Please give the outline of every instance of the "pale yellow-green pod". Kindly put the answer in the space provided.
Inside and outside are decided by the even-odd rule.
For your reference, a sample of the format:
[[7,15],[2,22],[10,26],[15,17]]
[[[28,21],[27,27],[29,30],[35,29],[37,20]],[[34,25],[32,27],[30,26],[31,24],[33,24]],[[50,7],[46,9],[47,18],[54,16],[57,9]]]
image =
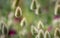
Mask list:
[[44,25],[40,19],[37,24],[37,28],[39,29],[43,29],[44,27]]
[[54,34],[54,38],[59,38],[60,36],[60,29],[58,28],[56,28]]
[[22,11],[20,7],[18,6],[16,9],[15,13],[15,17],[19,17],[22,16]]
[[37,36],[34,38],[44,38],[44,31],[41,29],[40,29]]
[[37,4],[37,8],[35,12],[36,15],[40,15],[39,14],[41,10],[40,4]]
[[51,38],[50,34],[47,30],[44,35],[44,38]]
[[32,0],[30,8],[31,10],[35,10],[37,7],[37,5],[36,0]]
[[21,22],[20,25],[22,26],[26,26],[27,25],[27,21],[25,17],[24,17]]
[[12,9],[15,9],[16,0],[13,0],[12,7],[11,5]]
[[54,13],[56,16],[59,8],[60,8],[60,3],[59,5],[60,1],[60,0],[57,0],[55,6]]

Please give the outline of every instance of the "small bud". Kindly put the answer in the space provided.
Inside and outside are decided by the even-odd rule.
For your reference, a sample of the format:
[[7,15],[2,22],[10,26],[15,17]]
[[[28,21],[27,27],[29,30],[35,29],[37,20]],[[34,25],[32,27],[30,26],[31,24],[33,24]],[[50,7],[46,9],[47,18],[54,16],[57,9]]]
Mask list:
[[8,33],[9,36],[14,36],[16,34],[16,30],[12,29],[10,29]]
[[15,17],[14,19],[14,23],[20,23],[22,21],[23,17]]

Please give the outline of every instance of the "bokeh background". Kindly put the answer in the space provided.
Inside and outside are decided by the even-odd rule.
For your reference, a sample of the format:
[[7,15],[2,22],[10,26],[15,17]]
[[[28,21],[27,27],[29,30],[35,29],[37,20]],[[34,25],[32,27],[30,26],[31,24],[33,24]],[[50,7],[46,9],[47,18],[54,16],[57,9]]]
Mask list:
[[[60,4],[59,1],[60,0],[0,0],[0,38],[37,38],[35,37],[40,38],[44,38],[44,35],[47,30],[46,37],[47,38],[58,38],[59,37],[60,38],[60,28],[59,30],[60,26],[60,6],[58,10],[57,8],[58,11],[56,13],[58,14],[55,14],[55,10],[56,6]],[[41,34],[37,34],[39,33],[41,29],[43,29],[41,30],[45,33],[44,34],[41,32],[43,34],[39,35]],[[33,34],[31,30],[33,29],[34,28]],[[38,30],[36,33],[36,28]],[[56,34],[55,31],[55,30],[57,30]],[[58,3],[58,4],[55,3],[59,2]]]

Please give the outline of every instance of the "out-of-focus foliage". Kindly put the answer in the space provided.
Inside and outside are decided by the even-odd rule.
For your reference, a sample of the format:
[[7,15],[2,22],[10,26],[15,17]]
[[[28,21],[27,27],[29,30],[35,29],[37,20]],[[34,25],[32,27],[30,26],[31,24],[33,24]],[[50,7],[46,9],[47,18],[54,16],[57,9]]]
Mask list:
[[[44,34],[43,35],[42,34],[41,35],[39,34],[41,31],[40,31],[41,29],[44,30],[42,32],[44,32],[45,33],[45,31],[48,31],[51,37],[52,38],[54,37],[54,33],[56,28],[58,27],[60,28],[60,24],[53,25],[53,23],[57,22],[57,21],[60,23],[58,20],[60,19],[60,11],[59,11],[60,9],[58,10],[58,14],[57,17],[56,17],[57,19],[55,19],[54,11],[55,9],[54,8],[55,8],[56,1],[53,0],[0,0],[0,35],[2,35],[2,37],[6,36],[7,38],[35,38],[35,37],[41,37],[41,36],[44,36]],[[6,34],[4,34],[4,30],[8,32]],[[16,8],[19,7],[19,10]],[[30,7],[32,6],[32,9]],[[4,23],[1,25],[1,23]],[[38,14],[36,14],[37,12]],[[1,26],[3,27],[1,28]],[[44,28],[42,29],[42,27]],[[5,30],[4,28],[6,28]],[[48,34],[47,37],[48,37]],[[18,10],[16,11],[16,10]],[[16,16],[16,15],[18,15]],[[54,22],[52,23],[52,22]],[[41,27],[41,26],[43,26]],[[33,30],[31,31],[31,30]],[[32,32],[32,31],[34,31]],[[35,1],[35,2],[34,1]],[[16,3],[15,3],[16,2]],[[13,3],[14,3],[14,4]],[[14,5],[15,4],[15,5]],[[14,5],[14,6],[13,5]],[[40,21],[40,22],[39,21]],[[39,23],[38,23],[39,22]],[[3,26],[2,25],[3,25]],[[33,33],[33,34],[32,34]],[[43,38],[43,37],[42,38]]]

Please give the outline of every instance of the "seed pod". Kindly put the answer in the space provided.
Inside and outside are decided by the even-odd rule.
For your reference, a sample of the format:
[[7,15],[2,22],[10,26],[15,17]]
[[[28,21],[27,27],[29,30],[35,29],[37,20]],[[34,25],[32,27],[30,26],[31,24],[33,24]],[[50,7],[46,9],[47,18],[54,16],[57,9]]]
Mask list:
[[20,7],[18,6],[16,9],[15,13],[15,17],[21,17],[22,15],[22,11]]
[[31,27],[31,31],[32,35],[36,35],[37,34],[39,30],[33,25],[35,24],[32,24]]
[[4,23],[1,23],[1,26],[2,34],[6,34],[5,35],[7,34],[7,29]]
[[17,7],[19,3],[19,0],[17,0],[15,4],[15,7]]
[[[60,11],[59,13],[60,7],[60,3],[59,5],[60,1],[60,0],[57,0],[55,7],[55,15],[58,15],[56,14],[60,15]],[[58,12],[58,13],[57,14],[57,12]]]
[[44,38],[44,31],[42,30],[40,30],[39,34],[40,32],[40,38]]
[[37,8],[36,3],[36,2],[37,1],[33,0],[32,1],[30,9],[33,10],[35,10]]
[[41,9],[40,5],[38,5],[36,10],[35,13],[36,15],[41,14]]
[[15,20],[14,18],[15,23],[20,23],[23,17],[22,16],[22,11],[20,7],[19,6],[16,8],[15,15]]
[[43,23],[40,21],[39,20],[37,28],[39,29],[43,29],[44,27]]
[[60,32],[59,28],[56,28],[54,34],[54,36],[55,38],[60,37]]
[[22,25],[20,26],[26,26],[27,24],[26,25],[27,21],[26,23],[26,18],[23,18],[20,24]]
[[44,35],[44,38],[51,38],[50,34],[47,30]]
[[19,2],[19,0],[13,0],[12,8],[14,9],[18,6]]
[[44,32],[41,28],[40,31],[38,33],[37,37],[40,38],[44,38]]

